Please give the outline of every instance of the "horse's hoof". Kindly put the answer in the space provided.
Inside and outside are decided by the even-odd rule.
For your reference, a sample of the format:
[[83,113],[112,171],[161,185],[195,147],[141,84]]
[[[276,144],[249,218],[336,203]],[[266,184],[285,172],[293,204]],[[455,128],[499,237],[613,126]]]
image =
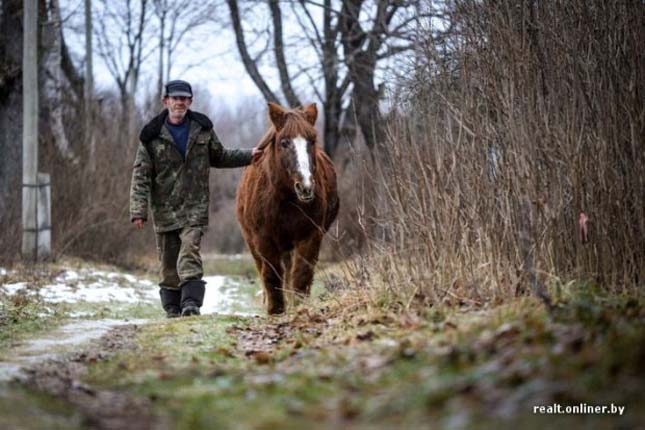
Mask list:
[[272,308],[269,308],[267,311],[269,315],[276,315],[283,314],[285,311],[284,307],[276,307]]

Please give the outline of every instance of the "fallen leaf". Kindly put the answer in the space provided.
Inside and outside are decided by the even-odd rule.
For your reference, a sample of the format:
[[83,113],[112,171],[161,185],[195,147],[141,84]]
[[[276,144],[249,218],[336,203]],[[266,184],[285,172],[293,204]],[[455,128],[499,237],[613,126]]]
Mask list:
[[360,333],[356,335],[356,339],[362,341],[369,341],[371,340],[375,337],[375,333],[371,330],[368,331],[363,333]]
[[342,418],[349,420],[355,418],[359,413],[359,411],[355,405],[353,405],[350,399],[344,396],[339,402],[338,407],[338,411]]
[[224,356],[230,358],[234,357],[234,355],[228,348],[224,347],[220,347],[215,350],[216,353]]
[[270,354],[264,351],[245,351],[245,356],[252,358],[259,364],[267,364],[271,362],[272,358]]

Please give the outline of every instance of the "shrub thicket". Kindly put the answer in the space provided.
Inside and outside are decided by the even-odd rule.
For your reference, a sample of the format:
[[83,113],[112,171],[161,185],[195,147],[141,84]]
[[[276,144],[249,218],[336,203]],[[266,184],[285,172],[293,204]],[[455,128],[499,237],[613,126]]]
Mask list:
[[[588,279],[615,290],[636,289],[645,277],[645,112],[644,107],[645,87],[645,17],[640,1],[483,1],[457,0],[446,3],[444,33],[427,31],[426,45],[419,46],[412,62],[400,65],[407,77],[399,79],[387,138],[370,168],[376,196],[371,211],[375,234],[367,254],[376,264],[358,264],[356,273],[362,277],[377,275],[394,295],[404,292],[402,304],[416,298],[435,303],[446,302],[484,303],[521,293],[527,287],[527,274],[542,283],[574,277]],[[583,240],[579,220],[582,212],[589,218],[587,239]]]

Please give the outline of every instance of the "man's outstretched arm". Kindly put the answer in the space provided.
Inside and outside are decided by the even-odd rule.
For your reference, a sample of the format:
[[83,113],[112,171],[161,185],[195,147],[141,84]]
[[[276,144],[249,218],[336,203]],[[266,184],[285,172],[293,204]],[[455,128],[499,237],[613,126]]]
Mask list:
[[221,143],[215,132],[211,130],[211,134],[209,142],[209,154],[211,167],[228,168],[242,167],[250,164],[254,158],[259,156],[262,152],[262,150],[257,148],[249,149],[225,149]]

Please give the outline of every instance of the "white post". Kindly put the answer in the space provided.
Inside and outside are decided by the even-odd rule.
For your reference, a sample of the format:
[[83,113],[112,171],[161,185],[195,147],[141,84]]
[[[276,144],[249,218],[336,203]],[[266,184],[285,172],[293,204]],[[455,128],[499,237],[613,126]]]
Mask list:
[[37,216],[38,221],[37,244],[37,252],[38,260],[48,259],[51,255],[51,188],[50,175],[46,173],[38,173],[38,193]]
[[37,68],[38,42],[37,38],[38,16],[38,0],[24,0],[23,66],[22,70],[23,80],[23,162],[22,215],[23,238],[22,243],[22,255],[24,259],[31,259],[35,261],[37,257],[37,202],[38,122],[38,89]]

